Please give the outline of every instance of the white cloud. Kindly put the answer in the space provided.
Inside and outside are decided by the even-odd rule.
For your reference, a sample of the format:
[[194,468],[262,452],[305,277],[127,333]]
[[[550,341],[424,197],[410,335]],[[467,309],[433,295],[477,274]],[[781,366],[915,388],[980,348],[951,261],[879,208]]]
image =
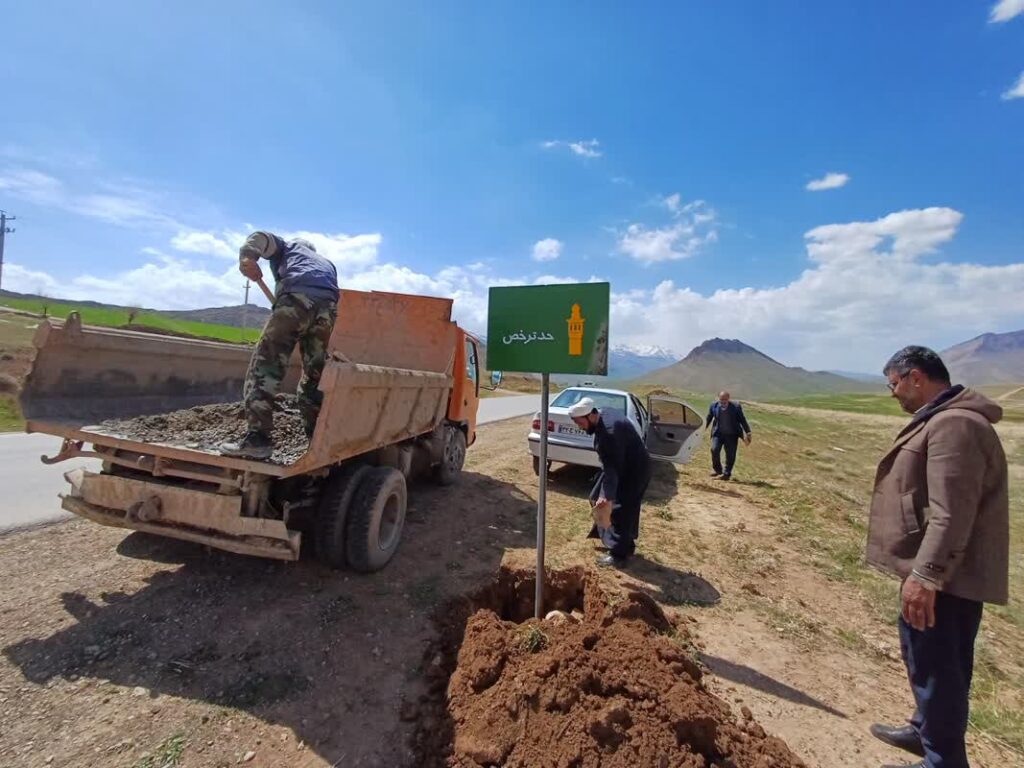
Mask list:
[[50,296],[60,287],[60,283],[47,273],[30,269],[15,263],[5,263],[3,273],[4,289],[16,292]]
[[1024,72],[1022,72],[1015,85],[1002,94],[1002,100],[1008,100],[1020,98],[1024,98]]
[[[929,257],[955,237],[964,216],[950,207],[899,211],[873,220],[821,225],[805,233],[808,267],[793,280],[770,287],[740,287],[704,294],[668,279],[651,288],[612,292],[612,343],[660,346],[685,350],[716,334],[738,337],[787,363],[818,369],[831,368],[874,370],[898,347],[910,342],[942,346],[994,329],[1024,327],[1024,261],[996,266],[940,261]],[[0,191],[7,195],[121,225],[158,227],[159,246],[142,248],[146,263],[121,271],[56,275],[19,262],[5,265],[5,287],[19,291],[165,309],[180,309],[240,303],[245,282],[233,261],[248,225],[238,231],[180,226],[160,207],[161,195],[112,184],[86,191],[36,169],[0,169]],[[571,282],[572,276],[525,274],[511,277],[481,263],[448,267],[428,275],[403,264],[380,262],[381,233],[350,234],[280,230],[282,237],[305,237],[338,266],[340,282],[346,287],[419,293],[453,298],[455,319],[473,331],[486,328],[487,290],[492,285]],[[617,234],[619,251],[644,264],[689,258],[717,238],[717,215],[701,200],[685,203],[679,194],[660,199],[665,225],[633,223]]]
[[235,270],[214,274],[188,262],[160,256],[157,263],[148,263],[136,268],[101,277],[88,274],[79,275],[67,280],[59,280],[44,272],[34,271],[12,263],[10,271],[5,267],[5,288],[21,292],[37,293],[41,290],[51,296],[76,300],[89,300],[121,305],[163,309],[184,309],[242,303],[244,280]]
[[645,264],[684,259],[695,255],[701,248],[717,240],[716,214],[700,199],[684,205],[679,194],[672,194],[661,202],[671,213],[676,222],[669,226],[651,229],[640,223],[631,223],[619,237],[618,251]]
[[541,262],[551,261],[557,259],[561,254],[563,247],[563,243],[556,239],[550,238],[546,238],[534,243],[532,250],[532,257],[534,261]]
[[305,231],[278,233],[286,239],[301,238],[310,241],[315,247],[318,253],[331,260],[341,271],[368,266],[376,262],[382,238],[380,233],[361,234],[352,236],[345,234],[329,234]]
[[713,336],[736,337],[789,364],[815,369],[833,368],[874,371],[899,347],[914,342],[941,347],[996,328],[1024,327],[1024,263],[995,266],[961,263],[931,263],[923,258],[954,238],[963,214],[947,207],[897,212],[873,221],[828,225],[814,228],[805,235],[811,266],[789,283],[775,287],[719,290],[706,295],[668,280],[651,289],[613,295],[612,326],[616,343],[653,344],[686,350]]
[[673,215],[677,215],[681,212],[682,200],[680,193],[675,193],[668,196],[663,199],[663,204]]
[[990,23],[995,23],[1006,22],[1019,15],[1024,14],[1024,0],[1000,0],[996,4],[992,6],[990,14]]
[[[888,255],[897,260],[908,261],[935,251],[939,245],[952,240],[963,217],[961,213],[949,208],[934,207],[893,213],[872,222],[858,222],[820,226],[805,233],[809,258],[819,263],[860,261],[867,253]],[[887,250],[881,247],[887,242],[891,245]]]
[[72,189],[63,181],[40,171],[28,168],[9,168],[0,171],[0,188],[12,196],[40,206],[56,208],[110,224],[129,227],[141,226],[178,227],[173,217],[165,212],[162,200],[153,192],[138,185],[107,182],[99,185],[98,191],[83,192]]
[[[352,236],[340,233],[334,234],[301,230],[297,231],[277,231],[278,235],[287,240],[301,238],[313,244],[318,253],[329,259],[340,268],[366,267],[376,262],[378,249],[382,239],[379,233],[361,234]],[[181,252],[214,256],[229,259],[237,259],[239,249],[245,240],[247,233],[228,230],[219,232],[191,230],[178,232],[171,240],[172,247]]]
[[567,148],[572,154],[586,158],[595,158],[603,156],[603,152],[600,148],[600,142],[596,139],[569,141],[553,140],[549,140],[542,142],[541,146],[546,149],[556,149],[562,147]]
[[176,234],[171,241],[171,246],[178,251],[208,255],[230,259],[238,257],[238,249],[244,240],[244,236],[237,237],[230,233],[223,233],[222,237],[211,232],[191,231],[183,231]]
[[57,204],[63,197],[64,193],[63,186],[58,179],[38,171],[30,169],[17,168],[19,169],[8,169],[0,173],[0,189],[15,197],[35,204],[44,206]]
[[846,185],[850,179],[849,175],[844,173],[830,172],[823,177],[808,182],[805,188],[810,191],[820,191],[840,188]]
[[592,158],[600,157],[603,153],[599,148],[599,142],[595,139],[573,142],[569,144],[570,149],[574,154],[585,157]]

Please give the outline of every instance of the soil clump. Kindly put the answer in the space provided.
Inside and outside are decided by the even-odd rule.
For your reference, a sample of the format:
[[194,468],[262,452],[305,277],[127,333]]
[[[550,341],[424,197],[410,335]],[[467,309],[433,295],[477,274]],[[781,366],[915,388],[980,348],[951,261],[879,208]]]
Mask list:
[[533,574],[503,568],[495,584],[440,614],[441,644],[428,650],[425,665],[432,695],[415,714],[419,724],[415,744],[423,765],[468,768],[480,766],[576,768],[655,766],[662,767],[799,768],[805,765],[780,739],[767,734],[746,712],[738,719],[725,702],[707,691],[684,629],[677,628],[654,601],[643,593],[611,594],[603,589],[595,575],[579,569],[550,573],[546,593],[547,619],[532,619]]
[[[169,445],[216,453],[221,443],[239,440],[245,435],[247,428],[242,402],[199,406],[163,414],[145,415],[129,419],[113,419],[102,422],[98,427],[101,432],[133,440]],[[305,453],[309,445],[295,394],[278,394],[274,403],[274,429],[273,433],[274,451],[268,462],[284,465],[294,463]]]

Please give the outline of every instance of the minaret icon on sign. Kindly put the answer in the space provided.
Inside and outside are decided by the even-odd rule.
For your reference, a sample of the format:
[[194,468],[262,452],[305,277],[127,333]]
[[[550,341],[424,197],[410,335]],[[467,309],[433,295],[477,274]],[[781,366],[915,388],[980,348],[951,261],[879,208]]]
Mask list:
[[580,304],[573,304],[572,308],[571,317],[567,319],[569,343],[569,356],[581,356],[583,353],[583,338],[585,318],[581,316]]

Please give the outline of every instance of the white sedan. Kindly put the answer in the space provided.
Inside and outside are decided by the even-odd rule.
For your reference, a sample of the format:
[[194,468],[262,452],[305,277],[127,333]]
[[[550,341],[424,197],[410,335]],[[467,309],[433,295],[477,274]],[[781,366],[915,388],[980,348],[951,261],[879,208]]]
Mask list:
[[[620,390],[585,387],[572,387],[562,391],[550,404],[547,427],[548,437],[548,467],[552,461],[594,467],[601,466],[594,444],[594,438],[576,426],[568,414],[568,408],[585,397],[592,398],[599,409],[609,407],[624,412],[644,440],[651,457],[683,465],[688,462],[699,445],[702,437],[703,419],[693,407],[683,401],[657,396],[648,396],[646,405],[634,394]],[[533,458],[534,471],[539,474],[541,415],[538,411],[534,418],[528,438],[528,445]]]

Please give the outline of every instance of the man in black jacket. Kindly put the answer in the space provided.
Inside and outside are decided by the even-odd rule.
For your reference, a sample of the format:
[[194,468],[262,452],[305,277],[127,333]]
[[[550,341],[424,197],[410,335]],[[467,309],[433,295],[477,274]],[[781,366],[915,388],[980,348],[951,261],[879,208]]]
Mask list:
[[611,507],[611,525],[607,529],[595,525],[589,537],[600,538],[609,550],[609,554],[598,559],[598,565],[622,567],[635,551],[635,542],[638,536],[641,503],[651,477],[651,467],[649,455],[644,443],[636,428],[621,411],[611,408],[598,409],[591,398],[584,398],[569,408],[569,415],[577,426],[593,436],[603,471],[591,497],[596,510]]
[[[730,480],[738,449],[738,443],[741,437],[748,446],[751,440],[751,430],[739,403],[731,402],[729,392],[723,391],[718,395],[718,400],[711,404],[706,420],[705,430],[713,424],[711,450],[713,470],[712,477],[719,477],[723,480]],[[724,470],[721,461],[721,453],[723,446],[726,454],[726,462]]]

